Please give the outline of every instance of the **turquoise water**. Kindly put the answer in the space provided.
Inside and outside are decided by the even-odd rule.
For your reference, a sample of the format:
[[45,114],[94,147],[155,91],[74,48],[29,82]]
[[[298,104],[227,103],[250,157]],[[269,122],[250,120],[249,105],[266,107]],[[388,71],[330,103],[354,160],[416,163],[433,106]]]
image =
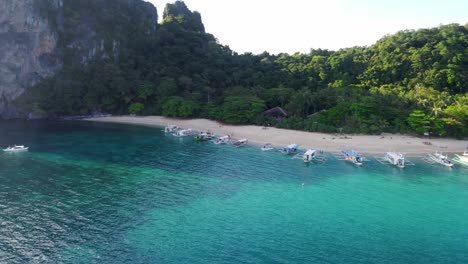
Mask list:
[[414,159],[416,165],[400,170],[371,160],[359,168],[330,156],[325,163],[306,165],[299,160],[293,160],[277,152],[262,152],[255,147],[237,148],[166,136],[158,129],[142,127],[80,122],[50,123],[0,122],[0,146],[23,143],[31,148],[27,153],[0,153],[0,263],[468,263],[468,168],[459,166],[449,169]]

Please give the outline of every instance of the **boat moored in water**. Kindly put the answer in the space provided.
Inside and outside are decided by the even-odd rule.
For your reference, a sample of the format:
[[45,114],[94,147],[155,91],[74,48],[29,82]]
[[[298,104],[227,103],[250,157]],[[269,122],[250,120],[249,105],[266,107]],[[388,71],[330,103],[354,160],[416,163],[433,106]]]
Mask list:
[[217,144],[225,144],[229,143],[230,139],[230,136],[228,135],[224,135],[226,136],[222,136],[215,139],[214,143]]
[[442,153],[436,152],[434,154],[430,154],[428,155],[429,159],[444,166],[449,167],[453,167],[454,164],[451,162],[447,155],[443,155]]
[[282,151],[284,153],[289,155],[290,154],[294,154],[298,152],[299,146],[298,144],[290,144],[288,145],[280,151]]
[[207,141],[211,140],[215,138],[215,136],[212,132],[208,131],[209,132],[205,132],[199,133],[199,134],[195,136],[195,140],[200,141]]
[[455,154],[457,157],[459,162],[460,162],[464,163],[468,165],[468,153],[467,151],[463,151],[465,152],[461,155]]
[[179,137],[181,137],[192,136],[193,132],[193,130],[191,129],[181,129],[183,130],[178,130],[172,135]]
[[346,149],[341,151],[342,155],[343,154],[345,160],[349,161],[355,164],[356,165],[360,166],[364,163],[362,163],[363,159],[360,155],[353,150],[349,150]]
[[403,154],[395,152],[386,152],[384,159],[390,163],[392,165],[394,165],[400,168],[404,168],[405,164],[405,159]]
[[232,144],[237,147],[245,146],[248,142],[248,140],[246,139],[240,139],[236,141]]
[[303,161],[307,163],[312,161],[317,155],[317,150],[312,149],[308,149],[303,155]]
[[30,148],[23,146],[25,145],[13,145],[15,146],[10,146],[2,150],[5,152],[15,152],[26,151]]
[[167,133],[172,133],[176,132],[179,128],[178,126],[174,125],[168,125],[164,128],[164,132]]
[[267,151],[272,150],[274,149],[272,144],[271,143],[267,143],[260,149],[263,151]]

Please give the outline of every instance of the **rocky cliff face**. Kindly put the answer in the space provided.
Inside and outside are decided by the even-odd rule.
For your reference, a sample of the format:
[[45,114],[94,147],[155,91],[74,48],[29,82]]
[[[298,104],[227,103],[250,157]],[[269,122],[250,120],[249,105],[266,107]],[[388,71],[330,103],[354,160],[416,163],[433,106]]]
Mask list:
[[[55,56],[58,37],[57,33],[53,31],[47,19],[40,16],[35,9],[34,0],[0,0],[0,116],[5,117],[13,117],[18,115],[10,102],[23,93],[25,89],[31,86],[41,79],[51,75],[60,67],[60,63]],[[57,0],[56,4],[60,4]]]
[[42,79],[53,75],[63,67],[72,65],[85,64],[89,61],[96,58],[117,59],[120,51],[132,45],[132,40],[139,38],[143,35],[150,37],[155,34],[157,25],[157,11],[151,4],[140,0],[98,0],[88,1],[66,0],[0,0],[0,118],[13,118],[25,113],[19,113],[12,102],[29,88]]

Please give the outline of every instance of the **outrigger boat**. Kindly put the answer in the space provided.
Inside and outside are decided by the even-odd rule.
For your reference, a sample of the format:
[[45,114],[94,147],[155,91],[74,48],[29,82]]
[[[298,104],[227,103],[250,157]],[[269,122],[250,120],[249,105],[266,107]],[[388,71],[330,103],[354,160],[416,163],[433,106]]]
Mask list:
[[236,141],[232,144],[237,147],[245,146],[248,142],[248,140],[246,139],[241,139]]
[[214,142],[216,144],[225,144],[229,143],[230,139],[230,136],[229,135],[225,135],[225,136],[218,137]]
[[395,152],[386,152],[384,159],[390,163],[392,165],[394,165],[400,168],[404,168],[405,166],[405,159],[403,154]]
[[191,129],[183,129],[181,130],[177,130],[173,135],[177,137],[181,137],[192,136],[193,132],[193,130]]
[[461,155],[455,154],[458,158],[458,162],[459,161],[463,163],[468,164],[468,153],[467,151],[463,151],[465,152]]
[[5,149],[2,150],[5,152],[12,152],[27,151],[28,149],[28,147],[26,147],[23,145],[13,145],[15,146],[10,146]]
[[263,151],[267,151],[272,150],[274,149],[272,144],[271,143],[267,143],[260,149]]
[[356,165],[361,166],[362,164],[363,158],[357,153],[353,150],[346,150],[346,149],[341,151],[344,157],[344,159],[349,161],[355,164]]
[[284,153],[290,155],[288,154],[293,154],[297,153],[298,149],[299,149],[299,145],[297,144],[291,144],[289,145],[288,145],[280,151],[282,151]]
[[164,132],[167,133],[173,133],[177,131],[180,128],[175,125],[168,125],[164,128]]
[[306,163],[311,162],[317,155],[317,150],[312,149],[308,149],[303,155],[303,161]]
[[452,167],[454,164],[449,160],[447,155],[443,155],[442,153],[436,152],[436,153],[428,155],[429,159],[435,162],[448,167]]
[[198,141],[207,141],[211,140],[215,138],[215,136],[212,132],[208,131],[209,132],[203,132],[195,136],[195,140]]

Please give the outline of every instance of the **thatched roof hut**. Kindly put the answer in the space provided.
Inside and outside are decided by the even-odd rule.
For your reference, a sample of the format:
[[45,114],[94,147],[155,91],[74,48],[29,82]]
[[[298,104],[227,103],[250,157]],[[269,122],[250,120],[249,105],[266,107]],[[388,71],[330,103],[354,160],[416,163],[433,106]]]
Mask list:
[[272,108],[263,112],[262,115],[271,117],[280,118],[285,118],[289,115],[288,114],[283,108],[279,107],[275,107],[273,108]]

